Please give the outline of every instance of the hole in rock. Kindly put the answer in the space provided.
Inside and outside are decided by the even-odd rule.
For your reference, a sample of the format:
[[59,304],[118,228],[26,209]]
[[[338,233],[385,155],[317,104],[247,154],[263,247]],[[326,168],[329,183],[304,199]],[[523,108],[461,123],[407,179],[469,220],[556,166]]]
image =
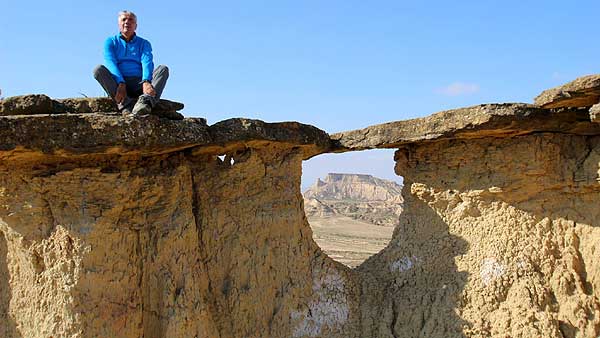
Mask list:
[[229,154],[225,154],[223,155],[218,155],[217,158],[219,162],[219,163],[224,164],[228,166],[233,166],[235,162],[233,155]]
[[249,159],[251,155],[251,151],[246,148],[245,149],[241,149],[228,153],[216,156],[218,163],[227,165],[228,166],[232,166],[237,163],[242,163]]
[[394,150],[370,150],[366,151],[320,155],[304,162],[301,188],[303,193],[305,213],[313,232],[313,239],[329,257],[350,267],[356,267],[370,257],[385,248],[392,238],[393,231],[398,222],[403,206],[401,192],[403,179],[394,173]]

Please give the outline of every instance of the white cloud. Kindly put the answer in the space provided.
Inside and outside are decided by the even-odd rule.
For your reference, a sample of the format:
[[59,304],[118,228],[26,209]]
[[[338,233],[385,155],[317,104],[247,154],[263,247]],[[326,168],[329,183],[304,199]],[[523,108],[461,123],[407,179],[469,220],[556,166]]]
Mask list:
[[459,82],[455,82],[445,87],[437,89],[438,93],[449,96],[456,96],[472,94],[478,92],[480,89],[479,85],[477,84]]

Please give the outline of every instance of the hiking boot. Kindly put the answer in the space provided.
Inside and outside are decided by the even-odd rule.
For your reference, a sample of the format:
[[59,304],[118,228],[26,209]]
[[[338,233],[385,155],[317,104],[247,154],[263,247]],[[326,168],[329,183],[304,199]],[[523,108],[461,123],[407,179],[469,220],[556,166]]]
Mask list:
[[134,116],[141,115],[149,115],[152,109],[152,98],[149,96],[145,95],[141,95],[138,99],[133,109],[132,113]]
[[134,104],[134,100],[130,97],[126,97],[124,101],[116,106],[123,117],[131,117],[133,116],[132,109]]

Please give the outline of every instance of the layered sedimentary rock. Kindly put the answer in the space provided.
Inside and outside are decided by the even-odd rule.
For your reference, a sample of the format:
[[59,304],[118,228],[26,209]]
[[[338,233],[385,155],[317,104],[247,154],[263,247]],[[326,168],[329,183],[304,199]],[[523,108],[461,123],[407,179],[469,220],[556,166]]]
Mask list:
[[[54,116],[44,115],[0,118],[0,137],[3,143],[0,176],[0,278],[1,336],[7,337],[188,337],[287,336],[294,332],[335,332],[343,336],[348,329],[335,324],[357,316],[356,302],[338,310],[336,306],[356,291],[343,285],[349,274],[326,258],[311,239],[310,230],[303,215],[300,188],[301,160],[329,148],[329,139],[325,133],[315,128],[294,123],[267,124],[259,121],[236,119],[209,126],[198,120],[170,121],[151,116],[130,120],[119,117],[91,114]],[[337,294],[340,300],[329,305],[319,305],[318,300]],[[329,311],[334,306],[336,313],[313,320],[310,314]]]
[[[253,120],[235,119],[208,126],[202,120],[189,119],[174,121],[151,116],[133,119],[94,113],[81,114],[69,113],[0,117],[0,335],[8,337],[501,337],[597,337],[600,333],[600,223],[600,125],[590,119],[590,106],[595,102],[552,109],[526,104],[483,105],[435,114],[426,118],[391,123],[329,136],[316,128],[295,123],[269,124]],[[301,161],[319,153],[361,150],[371,148],[396,148],[396,172],[404,177],[404,210],[389,246],[353,270],[326,257],[314,243],[303,211],[300,190]]]
[[376,331],[373,336],[482,337],[594,337],[600,329],[598,291],[600,280],[598,257],[600,239],[598,199],[600,195],[598,176],[600,160],[600,138],[549,133],[541,133],[513,138],[488,138],[465,141],[449,140],[421,145],[408,145],[397,152],[396,172],[405,178],[405,211],[389,246],[359,268],[363,283],[363,323],[370,323],[364,333]]

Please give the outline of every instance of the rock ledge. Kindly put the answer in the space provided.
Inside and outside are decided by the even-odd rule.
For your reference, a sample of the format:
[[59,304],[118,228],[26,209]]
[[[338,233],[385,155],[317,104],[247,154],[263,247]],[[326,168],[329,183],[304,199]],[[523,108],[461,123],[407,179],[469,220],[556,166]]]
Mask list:
[[[43,94],[32,94],[28,95],[9,97],[0,101],[0,116],[23,115],[50,114],[56,114],[73,113],[77,114],[96,113],[103,113],[119,115],[117,107],[113,100],[107,97],[77,98],[53,99]],[[177,112],[184,108],[184,104],[177,102],[161,99],[153,109],[152,114],[157,116],[175,120],[182,120],[184,116]]]

